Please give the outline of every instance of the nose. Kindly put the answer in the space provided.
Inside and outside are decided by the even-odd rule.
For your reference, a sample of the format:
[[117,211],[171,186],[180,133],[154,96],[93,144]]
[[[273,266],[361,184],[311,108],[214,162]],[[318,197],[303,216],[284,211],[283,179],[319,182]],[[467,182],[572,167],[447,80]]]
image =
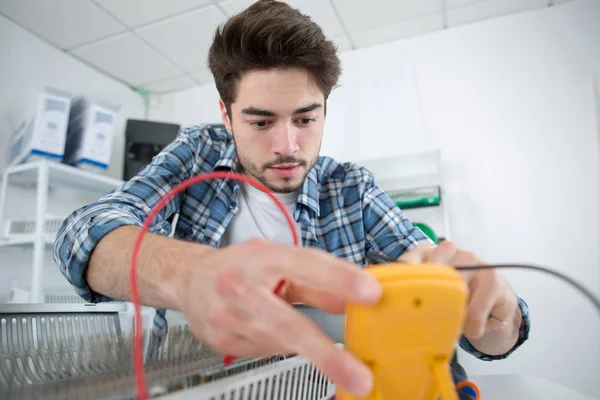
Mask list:
[[281,126],[274,134],[273,148],[273,152],[278,156],[289,156],[295,154],[299,149],[297,141],[297,129],[292,125],[286,123]]

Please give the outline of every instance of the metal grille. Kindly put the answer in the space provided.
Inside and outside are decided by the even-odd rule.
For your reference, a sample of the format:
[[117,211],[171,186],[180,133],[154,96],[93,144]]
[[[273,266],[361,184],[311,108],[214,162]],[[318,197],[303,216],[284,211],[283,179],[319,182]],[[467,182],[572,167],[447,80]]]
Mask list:
[[[6,229],[4,233],[4,237],[11,237],[25,235],[31,235],[35,234],[36,220],[32,219],[11,219],[6,221]],[[47,217],[44,222],[44,234],[50,236],[55,236],[60,228],[64,218],[54,217]]]
[[[117,349],[124,343],[118,340],[121,336],[121,332],[118,311],[95,312],[87,312],[85,305],[76,306],[72,305],[14,305],[15,312],[0,312],[0,388],[10,389],[86,375],[91,370],[110,370],[110,359],[116,352],[102,352],[102,360],[89,357],[93,353],[92,349],[99,346]],[[36,309],[48,308],[54,306],[54,312],[30,312]]]
[[66,293],[57,292],[53,293],[44,293],[44,303],[65,304],[74,304],[86,303],[86,301],[81,297],[74,293]]
[[[61,304],[94,304],[87,302],[81,297],[75,293],[69,292],[49,292],[44,294],[44,303]],[[122,301],[118,301],[106,301],[101,304],[126,304]]]
[[335,385],[310,363],[299,357],[292,357],[273,364],[213,383],[169,395],[164,398],[171,400],[227,400],[231,399],[240,400],[321,400],[330,399],[335,396]]
[[[74,398],[116,399],[133,399],[137,398],[131,365],[132,339],[130,334],[122,334],[117,313],[126,309],[126,304],[99,305],[77,304],[36,304],[32,305],[9,305],[0,307],[0,398],[31,399],[43,398],[48,400]],[[170,327],[167,338],[159,343],[150,342],[147,331],[143,342],[149,343],[145,351],[145,371],[151,395],[167,397],[191,394],[194,399],[221,400],[324,400],[333,397],[334,385],[310,364],[298,357],[284,357],[276,355],[263,358],[240,358],[232,365],[226,366],[222,364],[223,357],[196,341],[187,325]]]

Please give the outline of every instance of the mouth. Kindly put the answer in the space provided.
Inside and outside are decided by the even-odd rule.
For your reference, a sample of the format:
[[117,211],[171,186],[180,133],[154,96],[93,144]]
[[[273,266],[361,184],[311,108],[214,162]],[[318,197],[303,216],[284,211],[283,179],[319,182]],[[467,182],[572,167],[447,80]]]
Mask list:
[[299,170],[300,166],[300,164],[278,164],[278,165],[268,168],[271,170],[281,177],[288,178],[294,176],[295,173]]
[[287,169],[294,168],[300,166],[300,164],[296,163],[289,163],[287,164],[279,164],[275,166],[274,166],[270,168],[279,169]]

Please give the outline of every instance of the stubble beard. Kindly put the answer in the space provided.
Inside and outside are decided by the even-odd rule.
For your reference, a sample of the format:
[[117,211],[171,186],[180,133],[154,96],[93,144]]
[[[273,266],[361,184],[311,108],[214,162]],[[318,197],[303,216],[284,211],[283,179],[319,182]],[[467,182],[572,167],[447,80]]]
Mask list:
[[[313,160],[309,162],[297,158],[292,156],[288,156],[280,157],[273,161],[264,164],[260,168],[255,164],[240,155],[236,141],[235,136],[232,132],[238,164],[237,167],[239,173],[243,173],[256,179],[270,190],[275,193],[281,194],[299,191],[303,185],[310,170],[313,168],[317,161],[319,152],[320,152],[321,142],[319,145],[319,151]],[[282,178],[284,185],[282,186],[276,186],[269,183],[264,174],[267,169],[276,165],[284,164],[287,163],[291,163],[298,164],[306,169],[303,176],[299,183],[293,186],[290,183],[293,178]]]

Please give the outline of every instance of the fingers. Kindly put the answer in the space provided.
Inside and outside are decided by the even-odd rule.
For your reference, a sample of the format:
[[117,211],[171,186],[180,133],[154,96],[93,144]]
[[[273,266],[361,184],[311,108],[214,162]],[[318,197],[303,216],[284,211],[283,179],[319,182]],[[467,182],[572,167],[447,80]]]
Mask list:
[[295,259],[301,260],[305,267],[289,269],[289,279],[304,288],[311,288],[312,293],[326,293],[331,297],[362,303],[374,303],[378,301],[382,293],[381,285],[369,274],[355,265],[335,258],[322,252],[310,249],[303,251],[297,250],[296,254],[290,253],[290,263]]
[[317,250],[253,240],[223,251],[223,258],[215,260],[221,267],[210,290],[216,291],[209,303],[211,310],[202,312],[207,320],[204,325],[212,328],[210,336],[217,335],[222,338],[212,338],[213,345],[221,352],[238,355],[261,355],[277,353],[294,353],[305,357],[337,384],[359,397],[367,396],[373,388],[373,378],[369,369],[348,352],[336,347],[328,336],[323,332],[308,318],[300,313],[272,291],[284,279],[288,284],[283,294],[286,300],[295,299],[328,311],[341,311],[347,301],[365,304],[377,302],[381,295],[381,286],[372,276],[357,266]]
[[449,265],[454,266],[457,262],[459,257],[462,253],[457,245],[451,242],[447,241],[442,241],[438,246],[438,247],[430,251],[427,261],[433,264]]
[[371,304],[378,301],[382,293],[380,284],[369,274],[357,266],[332,256],[320,250],[282,245],[265,242],[252,241],[258,251],[256,255],[260,259],[265,268],[257,268],[251,277],[255,280],[254,284],[268,282],[274,286],[280,279],[285,279],[301,288],[311,288],[312,292],[327,293],[332,297],[364,304]]
[[317,308],[331,314],[340,314],[344,313],[346,307],[347,301],[339,297],[329,293],[316,291],[310,288],[301,286],[294,284],[290,284],[284,298],[289,303],[303,303],[309,306]]
[[[497,282],[490,281],[489,277],[491,270],[480,270],[474,275],[474,271],[460,271],[463,278],[469,287],[470,293],[466,313],[466,317],[463,332],[469,339],[478,339],[484,335],[492,308],[493,308],[498,296]],[[452,244],[442,247],[442,252],[451,257],[448,263],[455,266],[469,266],[483,263],[472,253],[460,250],[457,245]]]
[[[467,308],[467,314],[464,327],[464,332],[466,336],[472,339],[478,339],[482,337],[486,331],[487,324],[492,311],[498,299],[499,293],[498,282],[489,275],[495,271],[481,271],[472,286],[471,294]],[[487,275],[482,277],[481,273]]]
[[467,310],[467,317],[465,322],[464,331],[465,335],[470,339],[478,340],[488,332],[500,330],[512,326],[511,323],[518,312],[517,298],[497,271],[493,270],[479,272],[473,279],[471,286],[473,287],[471,296]]
[[369,369],[348,352],[338,348],[332,342],[310,319],[299,313],[282,300],[269,293],[256,291],[257,295],[247,299],[249,307],[254,308],[260,303],[261,307],[263,318],[253,320],[249,329],[271,341],[278,343],[290,353],[297,353],[311,361],[320,370],[337,384],[359,397],[363,397],[369,394],[373,386],[373,378]]
[[[277,262],[275,266],[261,266],[242,262],[236,267],[224,269],[216,278],[216,288],[220,295],[226,298],[241,298],[247,292],[260,287],[267,288],[273,287],[276,282],[281,282],[283,278],[286,282],[284,290],[279,295],[290,303],[301,302],[331,313],[340,313],[344,311],[346,303],[354,297],[355,302],[358,296],[352,296],[352,289],[350,285],[343,285],[342,282],[355,281],[355,288],[360,284],[360,278],[366,276],[368,283],[375,281],[375,291],[381,291],[380,284],[370,276],[352,264],[341,263],[342,267],[321,263],[319,269],[332,271],[334,273],[321,274],[321,279],[330,279],[330,282],[319,282],[319,286],[326,289],[320,289],[297,282],[303,280],[302,276],[298,279],[299,274],[293,271],[301,268],[297,265],[286,269],[285,264]],[[376,301],[377,299],[368,298],[366,303]],[[286,252],[294,249],[287,247]],[[309,273],[312,268],[305,268]],[[313,252],[318,258],[320,254]]]
[[[469,286],[470,295],[464,329],[465,335],[471,339],[479,339],[487,332],[505,327],[512,316],[516,307],[516,299],[512,294],[512,292],[498,270],[494,269],[486,269],[475,271],[461,271],[461,274]],[[452,265],[460,266],[481,265],[486,264],[471,252],[458,251]]]
[[273,344],[265,343],[260,343],[236,332],[228,329],[214,329],[202,343],[207,345],[214,351],[220,354],[234,355],[236,357],[264,357],[279,353],[280,354],[284,353]]
[[274,295],[268,287],[257,287],[252,290],[245,291],[233,290],[229,292],[231,296],[224,311],[214,313],[215,322],[244,337],[244,341],[233,343],[231,352],[244,352],[238,354],[264,354],[266,348],[270,352],[298,354],[306,358],[337,384],[358,396],[364,396],[370,392],[373,382],[370,370],[361,363],[348,352],[338,349],[327,335],[322,332],[311,320],[300,313],[282,299]]
[[[472,339],[481,338],[486,332],[492,312],[502,314],[503,310],[498,308],[498,303],[503,293],[502,279],[495,270],[484,270],[480,271],[460,271],[461,275],[469,287],[470,295],[466,312],[465,324],[463,330],[465,335]],[[412,262],[426,262],[435,264],[455,266],[470,266],[484,263],[472,253],[463,251],[455,244],[448,241],[444,241],[434,248],[429,246],[419,246],[400,258],[401,261]],[[504,315],[493,315],[500,320]]]
[[358,396],[365,396],[372,390],[373,380],[370,370],[348,352],[338,349],[327,335],[320,330],[311,320],[300,313],[272,292],[269,286],[256,286],[249,290],[242,289],[234,273],[226,283],[219,283],[219,291],[227,297],[221,306],[210,310],[211,324],[223,328],[215,334],[226,332],[225,338],[214,340],[221,351],[237,355],[256,356],[277,353],[291,353],[298,354],[306,358],[337,384]]
[[436,247],[426,244],[422,244],[403,254],[397,261],[414,264],[423,263],[428,263],[453,266],[458,265],[462,265],[461,261],[467,263],[464,265],[472,265],[477,258],[472,253],[464,252],[455,244],[449,241],[443,241]]
[[417,264],[427,262],[429,253],[435,248],[428,244],[422,244],[404,253],[397,261],[409,264]]
[[261,340],[260,335],[251,335],[254,333],[249,328],[253,319],[257,318],[256,313],[248,311],[243,305],[230,300],[220,301],[217,305],[210,306],[207,315],[207,322],[205,330],[201,333],[202,341],[214,350],[223,354],[232,354],[236,356],[255,357],[265,356],[283,352],[283,348],[277,346],[277,344],[267,340]]

